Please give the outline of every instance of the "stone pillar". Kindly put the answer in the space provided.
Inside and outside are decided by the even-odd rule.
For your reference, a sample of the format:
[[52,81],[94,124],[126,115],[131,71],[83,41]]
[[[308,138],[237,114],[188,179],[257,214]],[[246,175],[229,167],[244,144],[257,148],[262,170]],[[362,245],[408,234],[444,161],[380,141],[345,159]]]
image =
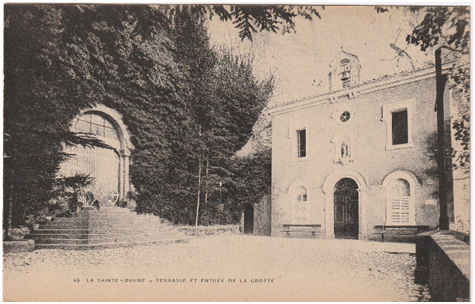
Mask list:
[[130,159],[130,153],[126,150],[122,150],[120,151],[119,164],[119,191],[120,199],[122,199],[126,200],[127,198],[127,193],[130,189],[129,169]]
[[122,151],[120,151],[119,154],[119,193],[119,201],[124,198],[123,187],[124,189],[124,182],[123,178],[124,174],[123,173],[124,159]]
[[324,191],[325,197],[325,238],[328,239],[333,239],[335,238],[334,231],[334,205],[333,192],[327,190],[327,192]]
[[359,219],[359,232],[358,239],[363,240],[368,240],[369,238],[368,234],[367,211],[368,197],[368,193],[369,189],[358,189],[358,197]]
[[130,157],[129,155],[125,155],[124,158],[124,198],[128,197],[127,196],[127,194],[130,190],[130,182],[129,173]]

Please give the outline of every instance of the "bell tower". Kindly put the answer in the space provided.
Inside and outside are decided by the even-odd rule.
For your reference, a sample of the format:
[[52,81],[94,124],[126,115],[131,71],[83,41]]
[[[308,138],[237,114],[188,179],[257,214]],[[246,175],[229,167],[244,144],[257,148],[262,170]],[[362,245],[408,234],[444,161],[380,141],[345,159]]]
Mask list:
[[345,52],[342,47],[336,57],[332,60],[330,64],[329,81],[329,91],[331,92],[350,88],[360,83],[360,73],[361,67],[357,56],[346,52]]

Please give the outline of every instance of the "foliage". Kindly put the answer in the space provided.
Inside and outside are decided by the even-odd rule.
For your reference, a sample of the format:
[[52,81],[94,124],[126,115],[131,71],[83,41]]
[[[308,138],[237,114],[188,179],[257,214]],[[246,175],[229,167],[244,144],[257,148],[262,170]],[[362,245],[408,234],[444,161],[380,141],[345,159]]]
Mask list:
[[455,138],[460,144],[462,148],[460,151],[456,151],[456,157],[455,168],[460,167],[468,170],[470,159],[470,113],[469,109],[470,99],[470,85],[469,54],[470,38],[469,7],[429,7],[424,10],[424,17],[420,24],[415,27],[411,35],[406,38],[407,42],[414,44],[420,47],[423,52],[430,48],[442,48],[448,50],[450,56],[448,60],[454,60],[455,66],[450,73],[450,84],[454,100],[458,101],[457,105],[459,112],[452,126],[455,131]]
[[462,151],[456,151],[459,152],[455,154],[456,163],[454,164],[455,168],[462,168],[468,171],[469,166],[470,162],[470,115],[462,115],[461,118],[453,122],[453,127],[455,130],[454,138],[461,143]]
[[[295,17],[301,16],[308,20],[312,20],[315,17],[322,18],[314,6],[290,5],[195,5],[190,5],[186,7],[194,16],[209,17],[211,20],[215,15],[222,21],[231,21],[239,31],[239,36],[242,40],[247,39],[252,40],[253,34],[263,31],[267,31],[276,33],[278,31],[287,32],[292,30],[295,31]],[[183,6],[171,6],[168,12],[173,17],[176,11],[180,12],[183,8]],[[321,8],[324,9],[323,5]]]
[[78,144],[96,144],[86,137],[77,136],[68,131],[68,126],[75,113],[90,104],[90,99],[83,96],[88,86],[83,86],[83,91],[76,90],[72,66],[63,63],[67,55],[65,50],[67,42],[61,39],[64,29],[61,23],[61,12],[57,7],[21,5],[15,6],[5,5],[4,47],[5,72],[4,109],[4,178],[5,204],[13,202],[13,225],[19,224],[26,215],[42,208],[52,195],[51,189],[59,163],[68,157],[63,152],[63,143]]
[[[54,181],[60,165],[69,156],[63,153],[64,144],[104,146],[88,134],[75,134],[69,131],[70,121],[84,109],[98,103],[119,110],[131,134],[131,140],[135,148],[132,153],[130,173],[137,195],[137,211],[153,213],[176,222],[191,223],[195,212],[199,162],[206,166],[208,174],[203,177],[203,200],[216,202],[218,179],[232,186],[231,157],[249,138],[254,123],[273,90],[273,78],[260,82],[253,77],[250,58],[235,56],[229,50],[211,49],[205,26],[206,14],[194,12],[209,10],[200,6],[68,5],[5,5],[5,141],[5,202],[12,202],[14,225],[21,223],[27,216],[41,210],[54,195]],[[269,14],[270,20],[258,19],[263,29],[273,28],[274,18],[286,10]],[[211,203],[203,207],[204,217],[212,218],[219,206]],[[236,221],[236,217],[228,213],[219,220],[225,222]],[[259,10],[253,9],[243,13],[252,16]],[[225,193],[227,189],[225,185],[220,190]],[[213,12],[220,9],[213,6]]]
[[414,28],[412,33],[406,39],[407,42],[420,47],[423,52],[430,48],[436,48],[443,45],[459,52],[469,54],[469,48],[470,35],[469,26],[469,7],[456,7],[440,6],[438,7],[411,7],[411,11],[418,11],[423,10],[424,16],[423,20]]
[[232,193],[232,199],[237,202],[242,206],[249,204],[259,203],[263,196],[270,195],[271,187],[271,149],[266,149],[245,157],[236,159],[234,167],[234,172],[237,177]]
[[67,177],[62,177],[55,180],[58,187],[64,190],[69,188],[73,190],[74,192],[78,192],[89,185],[94,181],[94,178],[90,177],[88,174],[84,174],[80,173],[75,175]]

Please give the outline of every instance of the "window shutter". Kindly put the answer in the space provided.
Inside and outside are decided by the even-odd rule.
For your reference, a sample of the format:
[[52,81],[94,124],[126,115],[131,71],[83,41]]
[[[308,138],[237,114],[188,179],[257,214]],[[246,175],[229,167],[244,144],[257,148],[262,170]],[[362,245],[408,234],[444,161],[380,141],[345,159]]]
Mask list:
[[409,209],[409,197],[401,197],[400,200],[400,209],[401,219],[401,223],[408,223],[410,222]]
[[401,214],[400,209],[401,203],[399,198],[392,198],[391,205],[391,219],[392,223],[397,224],[399,224],[401,221]]
[[409,202],[410,197],[396,197],[398,198],[393,198],[391,202],[391,219],[392,223],[397,224],[406,224],[410,223],[410,219]]

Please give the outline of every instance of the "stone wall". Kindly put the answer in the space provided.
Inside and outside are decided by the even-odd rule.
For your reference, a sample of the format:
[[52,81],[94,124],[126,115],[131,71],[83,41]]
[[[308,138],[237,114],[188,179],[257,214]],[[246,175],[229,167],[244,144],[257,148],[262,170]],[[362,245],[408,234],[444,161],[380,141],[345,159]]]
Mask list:
[[35,248],[35,242],[32,240],[23,240],[19,241],[4,241],[3,244],[3,252],[4,254],[11,253],[26,252],[30,252],[34,250]]
[[[439,231],[420,234],[416,242],[416,257],[417,263],[415,277],[417,283],[428,284],[432,301],[441,302],[469,301],[470,295],[470,246],[462,240],[465,235],[449,231]],[[465,241],[469,238],[465,236]]]
[[[211,235],[232,234],[242,234],[241,230],[242,230],[240,225],[218,225],[216,226],[198,226],[198,235]],[[197,229],[193,226],[180,226],[179,229],[183,231],[188,235],[194,235],[196,230]]]
[[264,236],[271,236],[271,208],[270,197],[269,195],[265,195],[258,204],[254,204],[254,226],[253,235]]

